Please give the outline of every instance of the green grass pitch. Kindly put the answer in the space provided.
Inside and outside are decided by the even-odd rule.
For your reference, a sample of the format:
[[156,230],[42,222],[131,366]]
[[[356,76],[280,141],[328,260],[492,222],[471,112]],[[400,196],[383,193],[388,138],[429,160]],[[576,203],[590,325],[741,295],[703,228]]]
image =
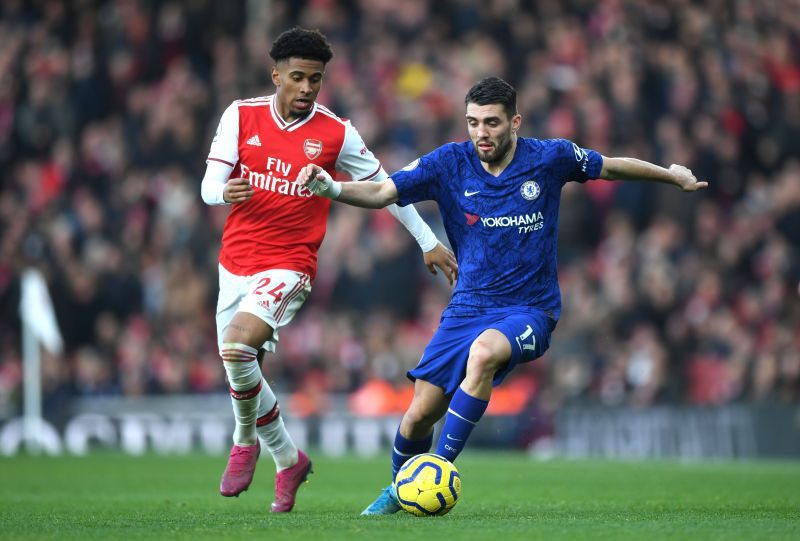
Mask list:
[[466,453],[457,462],[463,481],[462,501],[445,517],[419,518],[403,513],[387,517],[359,517],[359,513],[387,482],[388,458],[313,458],[316,472],[300,492],[294,513],[273,516],[266,510],[271,499],[274,466],[263,458],[251,489],[238,498],[222,498],[216,491],[225,458],[195,455],[186,457],[135,457],[101,454],[84,457],[43,458],[31,457],[0,458],[0,539],[5,540],[214,540],[378,540],[382,541],[541,540],[607,539],[612,540],[800,540],[800,463],[711,463],[568,461],[537,462],[518,454]]

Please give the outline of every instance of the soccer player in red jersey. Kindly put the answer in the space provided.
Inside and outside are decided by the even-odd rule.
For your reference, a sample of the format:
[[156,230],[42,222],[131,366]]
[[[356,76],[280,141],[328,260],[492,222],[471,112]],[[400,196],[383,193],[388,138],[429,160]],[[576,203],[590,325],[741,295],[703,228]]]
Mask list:
[[[220,486],[222,496],[237,496],[250,486],[260,450],[259,438],[272,455],[276,465],[276,495],[271,507],[272,512],[289,512],[294,505],[297,489],[311,471],[311,462],[305,453],[297,448],[285,428],[275,395],[262,375],[259,360],[265,351],[275,351],[279,327],[289,323],[309,294],[316,273],[317,253],[325,233],[330,199],[317,196],[295,180],[301,168],[311,160],[328,171],[343,170],[355,181],[382,181],[388,176],[352,125],[315,101],[332,51],[326,38],[317,31],[295,28],[280,34],[269,52],[275,63],[271,75],[277,91],[271,96],[233,101],[223,114],[212,143],[201,188],[203,201],[211,205],[225,204],[232,205],[223,232],[219,264],[219,295],[216,315],[219,347],[229,384],[236,424],[231,452]],[[454,254],[441,244],[412,206],[388,209],[413,234],[424,254],[424,262],[434,275],[438,266],[452,284],[458,272]]]

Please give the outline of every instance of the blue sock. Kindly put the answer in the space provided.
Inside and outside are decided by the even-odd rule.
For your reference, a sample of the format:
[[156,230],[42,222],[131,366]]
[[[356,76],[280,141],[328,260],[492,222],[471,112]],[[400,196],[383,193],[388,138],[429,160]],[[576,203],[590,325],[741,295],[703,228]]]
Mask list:
[[428,452],[432,444],[433,432],[425,438],[421,440],[409,440],[402,436],[398,427],[395,439],[392,454],[392,483],[397,473],[406,461],[415,455]]
[[486,410],[489,402],[471,396],[458,387],[451,401],[446,415],[444,425],[437,444],[436,454],[440,455],[453,462],[463,449],[471,432]]

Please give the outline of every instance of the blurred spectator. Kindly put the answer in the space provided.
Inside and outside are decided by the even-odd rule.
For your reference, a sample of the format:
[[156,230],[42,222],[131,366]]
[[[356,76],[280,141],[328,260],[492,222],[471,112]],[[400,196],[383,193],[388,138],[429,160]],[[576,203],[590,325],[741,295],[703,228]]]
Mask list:
[[[224,392],[223,372],[216,358],[214,320],[217,242],[226,210],[201,204],[199,185],[214,126],[232,97],[271,94],[266,44],[293,23],[322,28],[337,50],[320,101],[353,118],[389,172],[450,139],[464,139],[463,94],[481,76],[496,73],[518,86],[524,136],[571,138],[606,155],[637,155],[662,164],[685,163],[712,186],[705,196],[682,198],[674,189],[626,183],[593,183],[565,188],[561,216],[561,275],[565,304],[554,348],[540,361],[519,371],[489,411],[551,410],[570,401],[643,407],[658,403],[720,404],[741,401],[799,401],[800,397],[800,6],[799,0],[719,0],[702,4],[680,0],[541,1],[292,2],[99,0],[12,0],[0,9],[0,417],[18,408],[21,372],[18,316],[19,276],[24,265],[40,266],[48,278],[67,347],[63,359],[45,359],[45,382],[51,415],[74,395]],[[416,363],[449,296],[444,279],[428,277],[407,234],[383,213],[334,206],[320,260],[321,274],[306,308],[281,337],[279,353],[265,362],[269,382],[292,396],[292,409],[305,416],[325,411],[328,392],[352,392],[353,410],[366,413],[402,412],[409,394],[404,372]],[[428,221],[437,219],[435,207],[421,205]]]

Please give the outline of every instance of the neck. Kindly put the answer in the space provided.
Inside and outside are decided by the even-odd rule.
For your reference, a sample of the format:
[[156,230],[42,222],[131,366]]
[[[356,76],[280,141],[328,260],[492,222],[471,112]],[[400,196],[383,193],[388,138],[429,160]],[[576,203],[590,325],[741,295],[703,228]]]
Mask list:
[[494,176],[499,176],[513,159],[516,150],[517,138],[515,134],[511,137],[511,144],[509,149],[502,158],[501,160],[490,163],[481,161],[481,164],[488,173]]
[[292,122],[305,115],[300,114],[292,112],[290,108],[286,107],[281,103],[276,93],[276,99],[273,100],[273,105],[277,113],[287,124]]

